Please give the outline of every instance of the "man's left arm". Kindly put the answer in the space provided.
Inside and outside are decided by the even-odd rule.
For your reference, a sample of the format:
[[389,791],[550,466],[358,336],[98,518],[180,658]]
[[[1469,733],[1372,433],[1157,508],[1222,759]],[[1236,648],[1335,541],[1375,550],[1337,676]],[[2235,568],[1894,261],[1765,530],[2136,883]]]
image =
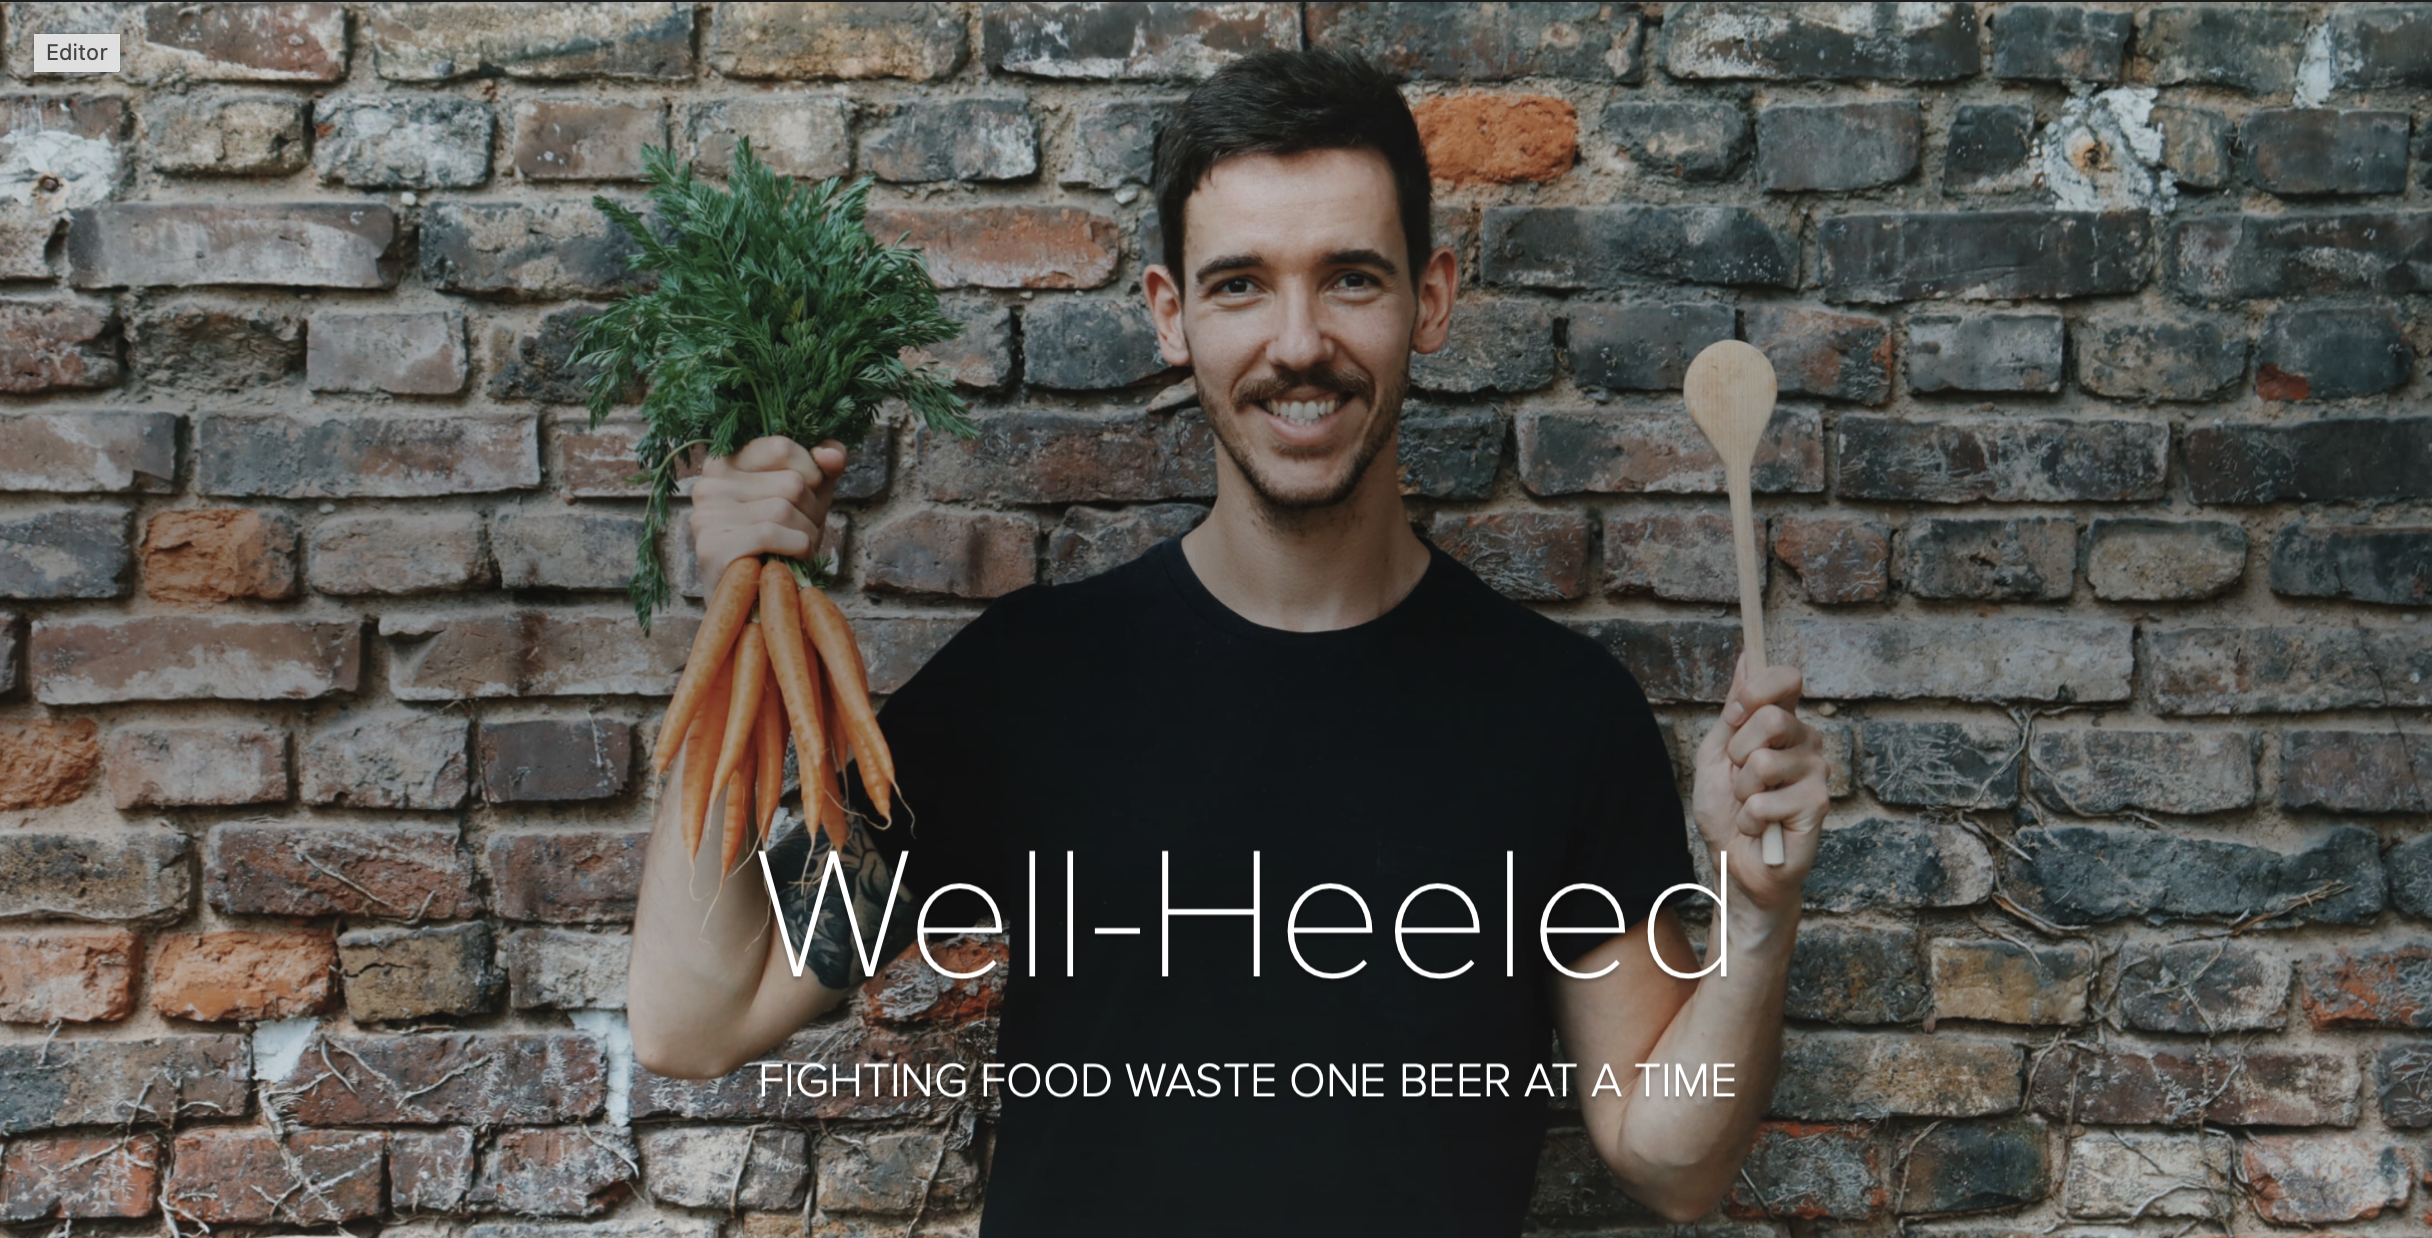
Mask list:
[[[1592,981],[1557,976],[1553,1012],[1564,1046],[1575,1062],[1584,1122],[1595,1147],[1632,1195],[1673,1221],[1686,1222],[1709,1213],[1734,1181],[1774,1090],[1781,1052],[1783,1008],[1804,876],[1813,862],[1828,801],[1821,737],[1795,715],[1802,684],[1797,669],[1773,666],[1750,679],[1735,673],[1731,697],[1698,749],[1692,805],[1701,838],[1716,856],[1729,905],[1714,921],[1708,950],[1725,949],[1729,967],[1692,981],[1666,974],[1650,954],[1649,939],[1675,971],[1694,972],[1713,958],[1699,960],[1679,920],[1668,909],[1635,931],[1611,938],[1569,967],[1578,972],[1612,971]],[[1768,868],[1761,859],[1761,833],[1771,823],[1783,825],[1785,864]],[[1592,1086],[1608,1066],[1621,1091]],[[1716,1067],[1724,1063],[1731,1082],[1716,1085]],[[1694,1095],[1679,1082],[1702,1080]]]

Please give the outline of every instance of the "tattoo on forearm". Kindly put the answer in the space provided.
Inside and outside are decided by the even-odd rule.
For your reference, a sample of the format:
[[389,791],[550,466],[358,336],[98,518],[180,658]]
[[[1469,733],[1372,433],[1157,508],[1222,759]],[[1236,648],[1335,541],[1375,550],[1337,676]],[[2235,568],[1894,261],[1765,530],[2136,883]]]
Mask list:
[[[887,933],[876,954],[882,962],[898,954],[912,940],[914,915],[907,896],[898,898],[894,914],[888,917],[886,903],[894,884],[888,858],[871,843],[868,830],[857,815],[852,819],[839,864],[850,899],[837,899],[832,883],[826,900],[819,900],[819,887],[826,873],[831,846],[824,829],[805,829],[798,809],[782,809],[767,854],[788,932],[798,947],[808,933],[807,967],[823,986],[841,992],[869,978],[856,952],[853,926],[846,919],[848,914],[858,923],[864,944],[876,938],[883,918]],[[812,907],[818,903],[817,923],[812,923]]]

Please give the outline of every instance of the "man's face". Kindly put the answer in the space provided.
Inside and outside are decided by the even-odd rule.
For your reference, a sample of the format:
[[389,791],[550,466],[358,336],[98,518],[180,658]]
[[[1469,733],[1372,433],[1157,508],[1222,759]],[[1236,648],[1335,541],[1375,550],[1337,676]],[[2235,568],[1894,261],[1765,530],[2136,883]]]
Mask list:
[[1183,271],[1153,268],[1146,283],[1166,360],[1192,366],[1204,413],[1232,465],[1265,507],[1278,513],[1331,506],[1351,496],[1395,434],[1412,352],[1441,347],[1451,298],[1451,256],[1442,250],[1426,272],[1411,272],[1390,166],[1373,150],[1322,150],[1288,156],[1244,155],[1222,160],[1188,200]]

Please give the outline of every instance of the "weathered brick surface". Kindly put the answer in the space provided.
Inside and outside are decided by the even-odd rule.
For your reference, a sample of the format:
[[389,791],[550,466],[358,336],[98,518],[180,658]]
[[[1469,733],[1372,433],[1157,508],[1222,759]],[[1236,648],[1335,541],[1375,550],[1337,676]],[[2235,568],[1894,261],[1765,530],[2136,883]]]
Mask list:
[[[1686,412],[1626,413],[1555,409],[1526,412],[1514,420],[1519,479],[1531,492],[1544,497],[1588,493],[1724,493],[1724,467]],[[1752,489],[1758,493],[1813,492],[1823,486],[1822,417],[1816,409],[1793,406],[1778,409],[1759,441],[1751,472]]]
[[2166,267],[2173,290],[2186,297],[2213,301],[2322,294],[2407,294],[2427,289],[2424,255],[2432,246],[2432,212],[2352,211],[2273,215],[2234,215],[2186,221],[2173,226],[2165,244]]
[[2248,504],[2281,501],[2322,502],[2432,497],[2432,474],[2424,466],[2432,460],[2432,418],[2388,416],[2384,417],[2327,417],[2290,424],[2212,422],[2189,425],[2182,442],[2189,493],[2199,503]]
[[2270,580],[2274,593],[2300,597],[2329,597],[2400,606],[2418,606],[2432,600],[2432,529],[2402,526],[2366,528],[2293,524],[2283,527],[2273,540]]
[[2049,803],[2080,816],[2109,815],[2130,807],[2179,814],[2215,813],[2246,807],[2255,801],[2255,736],[2243,731],[2151,731],[2043,726],[2036,730],[2029,752],[2030,780],[2035,793]]
[[[1121,300],[1062,300],[1033,308],[1022,317],[1024,378],[1036,386],[1066,390],[1110,390],[1136,385],[1164,374],[1169,367],[1159,350],[1155,332],[1143,307],[1129,299]],[[977,358],[966,358],[966,366],[977,360],[975,377],[986,377],[989,367]],[[1544,363],[1550,379],[1551,353],[1549,337]]]
[[2143,636],[2142,652],[2156,709],[2163,714],[2214,715],[2253,711],[2297,712],[2354,707],[2419,707],[2432,702],[2432,637],[2412,627],[2316,629],[2292,624],[2249,627],[2201,627],[2148,630]]
[[1593,82],[1637,82],[1643,75],[1640,13],[1627,6],[1538,11],[1517,9],[1446,13],[1437,6],[1407,3],[1316,3],[1305,6],[1308,37],[1312,44],[1352,49],[1410,77],[1490,81],[1524,77],[1561,77]]
[[[1728,511],[1639,511],[1619,509],[1607,512],[1601,534],[1605,571],[1603,585],[1605,592],[1616,595],[1652,593],[1655,597],[1680,601],[1737,602],[1740,593]],[[1766,578],[1766,559],[1758,560],[1759,588]]]
[[1936,4],[1910,14],[1870,8],[1851,11],[1806,11],[1802,5],[1773,3],[1752,5],[1683,4],[1666,14],[1665,67],[1675,77],[1693,79],[1878,79],[1900,81],[1945,81],[1977,74],[1981,65],[1976,14],[1972,5]]
[[119,323],[115,307],[83,300],[10,298],[0,301],[0,390],[15,394],[117,386],[123,376],[119,356]]
[[1783,516],[1772,523],[1772,557],[1793,573],[1810,602],[1832,604],[1871,601],[1883,597],[1888,589],[1891,531],[1879,523],[1859,518],[1824,516]]
[[1166,412],[1096,415],[1045,408],[1002,410],[978,421],[978,436],[965,440],[923,432],[918,439],[919,466],[927,497],[946,502],[1028,503],[1130,502],[1212,498],[1215,492],[1214,439],[1195,407]]
[[987,206],[964,209],[872,209],[866,220],[872,235],[922,248],[931,277],[942,287],[1065,289],[1100,287],[1112,279],[1121,247],[1116,222],[1105,216],[1070,207]]
[[740,3],[720,5],[713,18],[706,50],[711,66],[721,75],[740,78],[853,79],[892,77],[925,82],[950,75],[965,64],[967,43],[964,23],[950,5],[934,3],[896,4],[846,3],[824,5]]
[[2118,502],[2161,498],[2169,458],[2170,428],[2163,423],[2113,419],[1990,420],[1967,418],[1927,421],[1864,415],[1842,417],[1835,428],[1836,454],[1843,465],[1838,490],[1845,497],[1892,501],[1950,503],[1984,500],[2020,502]]
[[632,762],[632,725],[623,721],[591,717],[579,720],[546,719],[516,722],[484,722],[476,745],[484,797],[489,803],[553,802],[613,798],[625,789]]
[[132,1013],[141,953],[140,938],[125,930],[60,930],[0,934],[0,1022],[30,1023],[115,1021]]
[[1572,374],[1579,386],[1626,390],[1679,390],[1690,362],[1708,344],[1734,337],[1734,315],[1729,306],[1695,303],[1634,305],[1583,304],[1570,309],[1568,325]]
[[126,593],[128,580],[130,511],[115,505],[53,508],[0,518],[0,598],[46,600],[117,597]]
[[1806,905],[1820,910],[1837,911],[1963,906],[1981,901],[1991,892],[1993,872],[1983,844],[1959,827],[1884,818],[1869,818],[1852,824],[1828,828],[1821,839],[1816,864],[1805,886]]
[[1922,142],[1922,115],[1913,99],[1830,105],[1780,105],[1761,109],[1756,116],[1757,172],[1760,185],[1769,192],[1847,191],[1871,188],[1902,180],[1917,170]]
[[2299,107],[2257,110],[2246,117],[2239,138],[2248,177],[2257,187],[2285,197],[2395,193],[2405,188],[2410,117],[2404,111]]
[[472,872],[453,825],[334,826],[225,823],[211,828],[202,865],[206,896],[213,907],[225,913],[267,915],[357,915],[383,919],[454,919],[478,913],[480,903],[472,885]]
[[1462,303],[1454,315],[1447,343],[1438,352],[1413,356],[1412,378],[1417,387],[1436,392],[1466,394],[1493,392],[1517,393],[1543,388],[1553,380],[1555,371],[1554,320],[1550,308],[1530,302],[1479,300]]
[[1017,515],[931,511],[913,513],[870,530],[862,576],[868,587],[881,592],[979,598],[997,597],[1031,583],[1035,577],[1037,528],[1028,518]]
[[2374,813],[2432,812],[2432,782],[2424,776],[2432,767],[2432,744],[2424,736],[2397,731],[2290,730],[2281,739],[2280,801],[2291,808]]
[[0,918],[112,921],[166,921],[182,915],[193,905],[187,841],[184,835],[160,828],[128,828],[100,836],[19,829],[0,834]]
[[315,172],[322,180],[362,189],[464,188],[481,185],[490,175],[490,150],[497,120],[494,109],[481,101],[441,95],[426,97],[383,95],[321,100],[313,115]]
[[82,797],[102,756],[95,722],[87,717],[23,721],[0,725],[0,806],[18,810],[63,806]]
[[693,53],[694,11],[686,5],[663,3],[573,3],[540,14],[513,3],[464,4],[441,9],[415,3],[384,3],[371,6],[360,34],[383,79],[430,84],[473,75],[548,80],[600,77],[651,80],[690,78],[696,72]]
[[2353,1056],[2345,1052],[2215,1047],[2193,1044],[2150,1049],[2116,1045],[2099,1051],[2065,1046],[2043,1060],[2029,1086],[2029,1104],[2046,1117],[2103,1124],[2188,1126],[2199,1122],[2232,1126],[2353,1126],[2359,1117],[2361,1073]]
[[155,1135],[124,1136],[49,1136],[15,1140],[0,1157],[0,1220],[23,1222],[55,1219],[126,1218],[149,1216],[157,1206],[161,1161],[160,1141]]
[[420,243],[420,279],[448,293],[510,300],[610,297],[644,278],[628,269],[633,243],[590,204],[441,201],[424,213]]
[[176,1136],[162,1201],[166,1210],[189,1223],[207,1225],[254,1224],[326,1224],[374,1216],[382,1209],[383,1139],[377,1132],[295,1131],[282,1135],[265,1128],[223,1127],[189,1131]]
[[310,536],[308,573],[315,592],[340,596],[407,594],[460,590],[490,583],[496,579],[482,521],[475,512],[396,514],[364,512],[334,516],[316,523]]
[[316,314],[311,320],[306,363],[306,384],[316,391],[383,392],[400,395],[450,395],[464,389],[468,363],[462,316],[450,312],[418,313]]
[[2416,359],[2393,314],[2383,309],[2304,306],[2284,306],[2267,320],[2255,351],[2255,386],[2258,394],[2269,400],[2335,400],[2382,394],[2404,385],[2413,374]]
[[1735,1216],[1865,1220],[1881,1212],[1886,1199],[1881,1177],[1882,1155],[1870,1127],[1860,1124],[1769,1121],[1761,1124],[1744,1168],[1748,1180],[1735,1184],[1725,1202],[1725,1212]]
[[2110,398],[2194,401],[2216,398],[2244,376],[2247,345],[2243,329],[2215,318],[2182,313],[2140,314],[2081,319],[2075,329],[2076,381],[2088,390]]
[[1747,341],[1768,356],[1780,391],[1880,405],[1892,391],[1892,342],[1889,324],[1881,319],[1796,306],[1758,306],[1744,311],[1743,327]]
[[508,982],[511,1006],[516,1009],[624,1009],[631,937],[622,933],[593,933],[551,928],[518,928],[508,932],[500,951]]
[[2292,973],[2290,962],[2268,948],[2231,941],[2135,946],[2123,952],[2117,990],[2121,1016],[2130,1027],[2150,1031],[2215,1035],[2223,1032],[2281,1028],[2286,1024]]
[[1790,286],[1798,266],[1798,240],[1753,210],[1730,206],[1628,206],[1490,207],[1484,212],[1482,238],[1485,276],[1488,283],[1548,289],[1621,287],[1640,279],[1734,286]]
[[1026,101],[1016,98],[909,100],[889,115],[864,126],[860,140],[860,166],[883,181],[905,183],[952,181],[1003,181],[1027,178],[1038,170],[1039,126]]
[[1054,79],[1136,80],[1202,77],[1224,63],[1256,49],[1297,47],[1301,35],[1298,5],[1257,3],[1209,7],[1167,3],[1122,3],[1092,6],[1063,3],[1009,3],[987,12],[981,22],[983,56],[989,67],[1008,73]]
[[2049,1188],[2051,1157],[2046,1125],[2032,1118],[1998,1122],[1945,1123],[1922,1132],[1905,1147],[1907,1159],[1893,1206],[1903,1214],[1965,1212],[2012,1207],[2044,1198]]
[[83,704],[120,701],[203,699],[242,700],[303,700],[356,690],[361,670],[361,635],[357,623],[166,615],[146,617],[42,620],[32,626],[28,655],[35,696],[46,704]]
[[2087,582],[2096,597],[2110,601],[2166,601],[2195,600],[2219,595],[2243,577],[2249,541],[2244,527],[2234,522],[2213,520],[2170,520],[2124,517],[2094,519],[2089,526],[2085,560]]
[[2018,800],[2018,776],[2023,748],[2017,726],[2005,720],[1908,721],[1868,719],[1860,727],[1860,777],[1877,798],[1888,804],[1938,807],[1989,808],[2014,806]]
[[2018,392],[2057,393],[2062,386],[2064,323],[2060,314],[2027,312],[1971,315],[1921,314],[1909,318],[1908,376],[1911,390],[1920,393],[1957,392]]
[[1507,419],[1491,408],[1446,410],[1406,404],[1398,430],[1398,459],[1402,494],[1445,499],[1481,499],[1492,494],[1509,431]]
[[2232,154],[2233,126],[2225,115],[2209,108],[2176,106],[2155,108],[2150,119],[2163,136],[2162,163],[2181,189],[2218,190],[2230,183],[2234,169]]
[[1736,103],[1675,101],[1657,102],[1625,101],[1609,105],[1602,117],[1602,134],[1621,149],[1637,168],[1685,181],[1702,182],[1726,180],[1735,175],[1752,150],[1751,130],[1745,114]]
[[629,610],[555,608],[546,610],[382,616],[379,632],[389,645],[389,692],[400,701],[439,701],[517,696],[598,695],[656,695],[670,692],[699,621],[681,614],[660,617],[647,638],[635,631]]
[[141,549],[143,592],[155,601],[186,605],[209,605],[237,598],[283,600],[296,593],[296,536],[292,521],[283,512],[245,509],[183,509],[158,513],[146,524]]
[[1440,513],[1427,533],[1430,539],[1500,593],[1523,600],[1550,601],[1581,597],[1587,592],[1589,522],[1583,517],[1566,513],[1513,511],[1468,514]]
[[1932,991],[1931,1013],[1936,1020],[1961,1019],[2025,1025],[2068,1025],[2083,1022],[2089,1007],[2089,990],[2094,972],[2093,949],[2085,943],[2022,944],[2004,940],[1943,940],[1931,942],[1929,960]]
[[2393,1128],[2420,1128],[2432,1125],[2432,1050],[2419,1044],[2399,1043],[2384,1048],[2375,1058],[2375,1078],[2379,1105],[2384,1122]]
[[289,785],[284,732],[250,728],[189,727],[118,728],[111,737],[105,762],[113,801],[120,810],[151,806],[221,806],[285,801]]
[[2378,1027],[2419,1029],[2432,1027],[2432,947],[2414,944],[2312,957],[2304,964],[2300,1001],[2310,1022],[2317,1028]]
[[357,1023],[416,1019],[434,1015],[473,1015],[492,1009],[504,989],[505,975],[493,962],[492,937],[488,923],[477,922],[424,928],[386,927],[355,929],[339,935],[336,943],[347,1012]]
[[274,206],[119,203],[79,210],[71,220],[67,253],[74,286],[85,288],[209,285],[251,285],[361,289],[387,288],[395,284],[396,219],[388,207],[370,203],[309,202]]
[[141,59],[151,74],[214,81],[275,81],[326,82],[340,80],[348,69],[345,6],[325,3],[258,3],[199,6],[149,5],[143,11]]
[[1943,163],[1944,192],[1954,194],[2011,192],[2028,187],[2034,177],[2030,162],[2034,149],[2035,115],[2029,106],[2004,104],[1971,104],[1958,107],[1952,114]]
[[237,1035],[179,1035],[141,1040],[66,1040],[50,1043],[28,1042],[0,1046],[0,1135],[84,1125],[162,1124],[186,1116],[241,1120],[251,1111],[250,1056],[247,1038]]
[[1188,533],[1206,514],[1206,509],[1193,504],[1152,504],[1122,510],[1085,506],[1072,506],[1048,536],[1046,554],[1048,583],[1062,584],[1080,580],[1129,562],[1163,539]]
[[2020,1102],[2024,1051],[2009,1041],[1957,1034],[1919,1035],[1805,1031],[1787,1036],[1771,1111],[1776,1116],[1825,1121],[1878,1119],[1896,1115],[1970,1117],[2015,1112]]
[[[696,171],[721,178],[731,170],[736,138],[748,138],[756,157],[778,174],[814,180],[848,173],[852,162],[850,137],[853,109],[849,100],[812,98],[759,99],[747,97],[696,104],[691,112],[688,132]],[[847,5],[809,6],[809,11],[851,7]],[[806,6],[766,6],[802,9]]]
[[636,1175],[635,1146],[631,1133],[614,1129],[599,1133],[578,1126],[503,1130],[489,1139],[464,1201],[472,1209],[544,1216],[582,1217],[599,1215],[631,1193],[628,1181]]
[[416,497],[527,488],[539,482],[538,428],[533,418],[368,416],[308,419],[272,414],[221,414],[203,417],[195,429],[196,485],[206,494],[292,498]]
[[305,351],[304,320],[296,314],[265,306],[218,298],[197,298],[151,303],[134,313],[132,337],[133,368],[149,386],[220,396],[280,386],[303,364]]
[[2073,593],[2077,543],[2077,523],[2067,517],[2032,517],[1993,519],[1926,516],[1913,519],[1899,533],[1893,572],[1901,585],[1913,596],[2011,601],[2064,601]]
[[642,147],[666,147],[667,119],[664,105],[547,98],[521,101],[511,113],[511,165],[517,177],[531,181],[584,181],[637,179],[642,173]]
[[1789,1017],[1846,1024],[1913,1023],[1923,1017],[1928,999],[1926,973],[1920,964],[1918,936],[1914,929],[1903,926],[1886,928],[1821,919],[1803,924],[1793,957],[1785,1012]]
[[171,413],[124,412],[17,412],[0,415],[0,490],[69,493],[128,492],[167,493],[175,482],[179,416]]
[[2226,86],[2256,95],[2288,90],[2293,84],[2306,31],[2304,13],[2294,5],[2249,5],[2245,6],[2173,5],[2146,12],[2139,47],[2153,62],[2153,81],[2162,84],[2196,83]]
[[2409,1197],[2416,1159],[2397,1145],[2357,1134],[2264,1134],[2248,1140],[2242,1148],[2244,1179],[2253,1191],[2255,1212],[2275,1223],[2315,1225],[2367,1219],[2387,1211],[2403,1209]]
[[2237,921],[2251,915],[2276,912],[2281,920],[2353,923],[2369,920],[2384,904],[2376,838],[2370,831],[2351,826],[2320,828],[2302,833],[2291,849],[2106,826],[2055,826],[2020,829],[2012,836],[2019,853],[2004,850],[1996,859],[2008,874],[2007,887],[2018,901],[2056,922],[2081,924],[2135,917]]
[[277,97],[201,95],[160,101],[147,111],[144,121],[145,151],[152,166],[169,174],[197,176],[281,176],[303,168],[309,150],[306,137],[309,110],[300,101]]
[[1568,172],[1577,158],[1577,109],[1562,99],[1540,95],[1460,94],[1422,100],[1412,105],[1433,177],[1457,184],[1500,184],[1554,181]]
[[1998,11],[1988,20],[1992,32],[1993,76],[2013,80],[2112,82],[2120,80],[2133,22],[2133,14],[2054,4],[2017,4]]
[[502,832],[491,837],[486,864],[498,914],[505,919],[557,923],[618,923],[630,920],[638,893],[646,833],[640,832]]
[[264,1021],[314,1015],[326,1008],[337,992],[334,977],[337,957],[332,936],[323,930],[237,930],[166,934],[158,939],[150,961],[149,1002],[163,1016],[203,1021]]
[[2095,619],[2019,618],[1988,620],[1934,618],[1887,622],[1856,620],[1802,620],[1790,623],[1778,637],[1769,626],[1768,638],[1782,643],[1776,659],[1804,668],[1806,696],[1829,699],[1887,699],[1942,698],[1970,700],[2119,701],[2130,696],[2131,625]]
[[648,1194],[660,1202],[688,1207],[726,1207],[730,1204],[751,1209],[795,1209],[801,1206],[810,1180],[811,1160],[807,1133],[799,1129],[760,1129],[714,1126],[658,1126],[639,1133],[639,1148]]
[[596,1116],[606,1097],[605,1064],[600,1043],[586,1035],[562,1032],[458,1032],[431,1034],[333,1036],[319,1039],[326,1053],[309,1050],[282,1086],[293,1091],[292,1119],[308,1126],[350,1126],[370,1124],[442,1125],[452,1123],[527,1125],[579,1121]]
[[2153,261],[2153,238],[2145,215],[2125,212],[1989,211],[1968,213],[1836,215],[1821,222],[1816,234],[1817,278],[1827,299],[1866,302],[1945,299],[2065,298],[2131,292],[2145,283]]
[[2072,1138],[2068,1147],[2069,1167],[2063,1190],[2063,1207],[2072,1218],[2124,1220],[2135,1217],[2224,1219],[2229,1211],[2231,1163],[2236,1155],[2232,1140],[2225,1134],[2099,1131]]

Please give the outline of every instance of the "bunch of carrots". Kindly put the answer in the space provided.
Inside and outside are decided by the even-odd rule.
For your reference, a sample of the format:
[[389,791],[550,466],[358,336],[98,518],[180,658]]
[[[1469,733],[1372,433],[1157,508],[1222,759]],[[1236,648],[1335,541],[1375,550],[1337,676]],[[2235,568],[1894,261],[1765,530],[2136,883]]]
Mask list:
[[821,589],[798,581],[784,559],[745,557],[728,566],[719,580],[668,709],[655,759],[654,776],[664,776],[679,752],[685,754],[680,805],[687,853],[697,857],[712,803],[725,791],[720,865],[732,872],[749,837],[764,847],[781,792],[787,738],[792,740],[806,821],[816,819],[834,847],[843,848],[848,824],[843,781],[847,763],[858,758],[861,775],[881,820],[890,820],[894,765],[870,704],[866,666],[848,621]]

